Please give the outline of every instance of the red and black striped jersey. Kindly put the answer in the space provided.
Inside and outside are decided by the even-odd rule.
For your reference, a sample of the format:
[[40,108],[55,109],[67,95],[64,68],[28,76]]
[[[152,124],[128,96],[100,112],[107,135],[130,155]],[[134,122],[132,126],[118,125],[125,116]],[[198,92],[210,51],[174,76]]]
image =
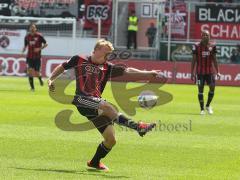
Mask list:
[[192,51],[196,56],[196,62],[197,64],[196,69],[196,73],[199,74],[203,75],[206,74],[213,74],[213,65],[214,57],[217,52],[215,44],[211,43],[208,44],[208,46],[203,46],[200,42],[193,45]]
[[75,72],[76,82],[76,94],[79,95],[92,96],[97,97],[101,97],[101,95],[109,78],[112,77],[123,75],[124,71],[125,71],[125,67],[121,65],[115,65],[108,62],[105,63],[100,65],[93,63],[91,59],[91,56],[85,57],[76,55],[76,56],[71,57],[68,61],[64,62],[62,65],[65,70],[69,69],[74,68]]
[[30,34],[30,33],[25,36],[25,43],[24,41],[25,46],[28,46],[27,58],[33,59],[38,58],[42,57],[41,56],[41,51],[37,52],[34,52],[35,47],[36,48],[38,48],[42,47],[42,44],[46,44],[46,40],[44,38],[41,34],[37,32],[37,33],[33,34],[35,35]]

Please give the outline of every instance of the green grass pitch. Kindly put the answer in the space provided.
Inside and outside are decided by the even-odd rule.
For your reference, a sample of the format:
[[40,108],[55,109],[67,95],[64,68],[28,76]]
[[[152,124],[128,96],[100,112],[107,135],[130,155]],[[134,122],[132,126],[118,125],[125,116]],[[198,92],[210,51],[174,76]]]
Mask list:
[[[83,132],[68,132],[58,129],[54,122],[55,114],[64,109],[70,109],[75,110],[72,119],[73,123],[83,122],[87,120],[79,115],[74,106],[61,104],[54,101],[49,97],[46,82],[44,87],[40,87],[36,78],[35,80],[36,92],[30,92],[27,78],[5,77],[0,77],[0,179],[91,179],[194,179],[240,179],[240,91],[239,87],[216,87],[215,97],[212,104],[214,115],[200,116],[197,98],[197,87],[193,85],[165,85],[160,88],[174,95],[170,103],[156,107],[148,111],[139,108],[136,115],[132,118],[137,120],[156,121],[169,126],[178,124],[188,127],[177,132],[175,129],[157,128],[142,138],[135,132],[127,130],[115,125],[117,141],[116,145],[110,153],[103,161],[111,170],[107,172],[100,172],[86,169],[86,161],[90,159],[95,152],[97,146],[103,139],[96,129]],[[102,96],[115,104],[110,88],[110,84],[108,84]],[[68,93],[74,94],[74,82],[67,89]],[[205,88],[205,100],[207,93],[207,88]]]

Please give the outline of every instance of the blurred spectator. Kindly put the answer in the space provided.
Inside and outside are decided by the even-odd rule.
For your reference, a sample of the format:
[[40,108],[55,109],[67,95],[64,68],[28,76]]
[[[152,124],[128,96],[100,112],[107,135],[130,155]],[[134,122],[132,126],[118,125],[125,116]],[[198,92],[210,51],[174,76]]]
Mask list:
[[237,44],[237,50],[239,54],[240,52],[240,44]]
[[156,28],[154,24],[155,23],[150,23],[150,25],[147,30],[145,34],[148,38],[148,45],[149,47],[153,47],[153,45],[155,38],[157,29]]
[[237,50],[235,49],[233,49],[231,53],[231,58],[230,56],[231,63],[236,63],[237,59]]
[[130,16],[128,18],[128,28],[127,43],[127,49],[130,49],[130,47],[132,44],[133,42],[134,46],[134,49],[137,49],[137,39],[138,23],[138,18],[135,14],[135,12],[136,11],[132,10]]
[[237,47],[237,61],[236,59],[237,62],[235,63],[240,64],[240,44],[238,44]]
[[236,49],[233,49],[231,53],[232,53],[230,58],[231,62],[232,63],[236,64],[240,64],[240,48]]

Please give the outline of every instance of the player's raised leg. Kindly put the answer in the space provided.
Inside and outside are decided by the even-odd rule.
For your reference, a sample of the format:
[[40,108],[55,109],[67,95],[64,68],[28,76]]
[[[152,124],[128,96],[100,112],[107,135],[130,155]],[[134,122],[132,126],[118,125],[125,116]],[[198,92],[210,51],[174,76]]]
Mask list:
[[122,126],[124,126],[137,131],[138,132],[140,136],[144,136],[147,132],[151,131],[156,125],[155,123],[148,123],[140,122],[136,122],[120,113],[118,113],[114,107],[109,103],[104,101],[103,100],[99,107],[103,112],[103,114],[111,119],[116,123]]
[[[101,101],[100,105],[99,103],[99,108],[102,112],[102,114],[93,120],[92,120],[94,124],[102,134],[103,138],[104,136],[104,141],[101,143],[99,145],[94,156],[93,156],[92,160],[88,161],[87,164],[90,168],[91,167],[101,170],[105,170],[104,171],[108,170],[107,166],[104,165],[100,160],[106,156],[111,150],[116,143],[115,135],[115,131],[114,130],[113,125],[109,124],[106,128],[103,127],[106,125],[102,122],[105,122],[109,121],[114,122],[120,125],[136,130],[139,134],[141,136],[145,135],[148,131],[150,131],[155,127],[155,123],[149,124],[145,123],[141,122],[142,123],[137,123],[128,118],[123,115],[118,113],[114,107],[109,103],[105,101]],[[98,120],[101,118],[105,118],[105,119]],[[102,127],[101,127],[101,123],[103,123]],[[103,132],[101,128],[104,128]],[[106,117],[108,120],[106,121]]]

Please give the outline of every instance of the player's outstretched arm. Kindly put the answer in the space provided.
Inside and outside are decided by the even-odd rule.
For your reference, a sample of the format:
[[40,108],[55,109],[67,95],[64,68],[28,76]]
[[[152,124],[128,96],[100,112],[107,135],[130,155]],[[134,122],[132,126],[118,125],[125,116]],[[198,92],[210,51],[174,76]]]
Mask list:
[[26,50],[27,46],[24,46],[22,50],[22,55]]
[[48,43],[44,43],[42,47],[40,48],[42,49],[46,48],[48,45]]
[[48,86],[50,91],[54,91],[55,90],[54,81],[58,76],[64,72],[64,69],[62,65],[58,65],[53,71],[48,81]]
[[126,69],[124,73],[129,76],[139,77],[139,78],[148,76],[149,78],[156,77],[160,74],[156,71],[154,70],[151,71],[141,70],[134,68],[129,67],[129,68]]

